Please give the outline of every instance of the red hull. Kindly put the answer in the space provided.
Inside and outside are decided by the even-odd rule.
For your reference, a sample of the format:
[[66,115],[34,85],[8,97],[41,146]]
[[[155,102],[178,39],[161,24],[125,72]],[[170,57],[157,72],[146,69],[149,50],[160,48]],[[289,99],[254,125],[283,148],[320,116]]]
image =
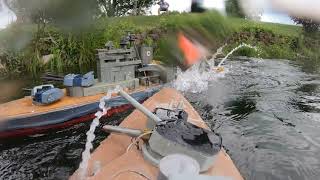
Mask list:
[[[0,139],[7,138],[19,137],[24,136],[32,135],[37,134],[44,133],[50,130],[57,130],[67,128],[80,123],[91,121],[95,118],[94,114],[89,114],[78,118],[72,119],[66,122],[58,124],[43,126],[32,128],[22,129],[11,131],[1,132],[0,135]],[[132,108],[132,105],[127,105],[129,104],[125,105],[110,109],[108,112],[104,117],[110,117],[115,114],[118,113],[124,112]]]

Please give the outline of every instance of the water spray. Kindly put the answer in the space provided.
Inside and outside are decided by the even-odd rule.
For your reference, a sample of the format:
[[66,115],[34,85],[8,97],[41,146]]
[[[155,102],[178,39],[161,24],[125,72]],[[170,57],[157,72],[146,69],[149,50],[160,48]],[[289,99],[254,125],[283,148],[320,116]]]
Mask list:
[[79,179],[82,180],[86,178],[87,176],[88,163],[91,155],[90,152],[91,151],[93,147],[92,143],[95,138],[95,136],[94,132],[96,128],[100,123],[99,121],[101,117],[102,117],[107,114],[107,113],[110,108],[107,108],[106,105],[106,101],[110,99],[112,96],[112,94],[117,93],[121,90],[120,86],[117,86],[116,88],[107,92],[106,96],[102,97],[100,100],[99,107],[101,110],[96,112],[95,114],[95,118],[91,123],[89,131],[88,130],[86,134],[87,136],[87,141],[86,139],[85,149],[82,154],[82,160],[79,167],[80,170],[79,175]]
[[253,49],[257,51],[257,48],[253,46],[243,43],[241,43],[241,44],[229,52],[221,61],[218,65],[218,67],[221,67],[224,62],[225,60],[226,62],[226,59],[236,51],[241,48],[244,47],[252,48]]
[[218,65],[219,66],[215,66],[214,61],[218,54],[222,54],[222,50],[226,45],[223,46],[218,49],[216,53],[212,56],[210,60],[206,61],[206,65],[210,67],[208,68],[203,69],[203,65],[200,64],[204,62],[204,61],[200,61],[195,64],[185,71],[180,70],[178,67],[177,78],[173,83],[173,87],[180,91],[186,92],[199,93],[200,93],[207,90],[209,85],[209,82],[216,79],[220,77],[224,77],[224,73],[225,71],[222,65],[227,59],[230,55],[231,55],[236,51],[243,47],[248,47],[257,50],[257,48],[253,46],[243,43],[237,47],[230,51],[221,61]]

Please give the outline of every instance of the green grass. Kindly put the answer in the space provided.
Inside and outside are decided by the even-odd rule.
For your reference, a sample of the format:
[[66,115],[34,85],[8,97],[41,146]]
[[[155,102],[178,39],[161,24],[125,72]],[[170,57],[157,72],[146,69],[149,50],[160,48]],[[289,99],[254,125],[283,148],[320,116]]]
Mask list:
[[291,36],[293,36],[298,37],[302,32],[302,28],[298,26],[294,25],[288,25],[276,23],[261,22],[257,22],[243,19],[237,18],[230,18],[229,17],[228,22],[236,31],[240,31],[242,28],[247,27],[251,27],[258,26],[262,28],[267,30],[271,30],[280,35]]
[[[306,38],[302,35],[302,28],[298,26],[286,25],[271,23],[254,22],[243,19],[223,17],[216,12],[208,12],[200,14],[169,14],[158,16],[146,16],[107,18],[99,19],[93,22],[85,28],[69,31],[63,28],[48,25],[42,31],[38,31],[36,25],[28,25],[14,24],[6,29],[0,31],[0,63],[5,65],[8,68],[6,72],[10,74],[17,75],[31,74],[35,76],[45,71],[49,71],[57,73],[84,72],[95,69],[95,49],[102,48],[107,41],[112,40],[116,46],[119,42],[121,37],[128,31],[138,34],[140,38],[138,43],[151,45],[155,47],[155,59],[168,63],[177,62],[172,59],[178,60],[183,58],[177,46],[176,37],[177,33],[182,31],[189,36],[195,38],[207,47],[213,52],[223,44],[228,43],[225,52],[243,42],[257,46],[260,50],[260,54],[247,49],[240,50],[236,55],[259,56],[267,58],[278,58],[297,59],[298,55],[313,58],[319,58],[317,47],[313,47],[318,42],[311,38]],[[41,62],[40,57],[47,54],[54,54],[54,59],[45,65]],[[305,44],[311,44],[312,49]]]

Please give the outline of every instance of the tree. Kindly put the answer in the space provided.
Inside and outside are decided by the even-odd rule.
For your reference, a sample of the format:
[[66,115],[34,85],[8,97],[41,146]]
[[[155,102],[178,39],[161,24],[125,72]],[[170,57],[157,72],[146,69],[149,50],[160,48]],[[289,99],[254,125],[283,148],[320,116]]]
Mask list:
[[44,23],[54,23],[61,24],[75,22],[82,22],[85,20],[92,19],[99,9],[97,1],[91,0],[6,0],[12,9],[15,13],[17,17],[18,22]]
[[239,2],[237,1],[239,0],[227,0],[225,1],[226,11],[229,16],[231,16],[245,18],[245,14],[241,7]]
[[305,32],[308,33],[313,33],[318,31],[320,26],[320,23],[312,19],[299,17],[291,17],[293,21],[297,24],[301,24],[302,25]]
[[117,16],[122,16],[130,14],[143,14],[150,7],[155,4],[157,0],[5,0],[7,3],[15,13],[17,17],[17,21],[20,22],[34,23],[41,24],[50,23],[66,25],[74,25],[74,23],[86,23],[96,17],[103,15],[110,17]]
[[105,15],[109,17],[118,16],[122,16],[130,14],[141,15],[139,14],[144,14],[148,8],[149,8],[157,2],[157,0],[98,0],[99,4],[102,9],[102,11]]

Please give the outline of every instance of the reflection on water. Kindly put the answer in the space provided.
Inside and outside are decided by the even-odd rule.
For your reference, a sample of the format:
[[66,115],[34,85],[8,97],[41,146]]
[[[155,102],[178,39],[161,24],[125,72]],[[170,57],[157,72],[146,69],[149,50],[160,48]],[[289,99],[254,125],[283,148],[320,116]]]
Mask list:
[[[7,141],[0,144],[0,179],[49,179],[56,180],[61,179],[66,179],[78,168],[81,161],[81,154],[84,149],[86,141],[86,133],[90,127],[90,123],[83,123],[64,130],[56,132],[52,132],[44,135],[39,135],[30,137],[6,140]],[[118,125],[131,111],[115,115],[111,118],[108,118],[100,121],[103,125],[107,124],[112,125]],[[93,143],[94,149],[98,146],[100,142],[106,138],[108,134],[104,133],[101,128],[97,128],[95,132],[96,133],[96,137]]]
[[29,81],[23,80],[11,80],[7,79],[9,80],[0,80],[0,104],[3,103],[19,98],[23,97],[22,88],[26,87]]
[[320,63],[318,59],[304,59],[302,60],[298,62],[297,62],[301,68],[302,71],[308,73],[319,73],[320,71]]
[[[189,94],[188,97],[199,111],[204,111],[199,109],[209,104],[214,107],[208,112],[202,112],[204,118],[221,134],[224,140],[224,145],[228,151],[237,166],[246,179],[258,180],[269,179],[275,180],[278,179],[306,179],[317,180],[320,176],[320,102],[320,77],[316,70],[317,65],[309,65],[294,64],[289,61],[280,61],[268,60],[260,61],[255,59],[244,61],[229,61],[228,64],[229,71],[224,78],[220,79],[220,83],[212,82],[209,86],[208,91],[203,94],[207,98],[202,98]],[[223,98],[215,99],[217,90]],[[221,91],[221,88],[226,89],[226,91]]]
[[228,103],[226,103],[226,110],[228,110],[231,112],[228,114],[224,114],[227,116],[231,116],[232,119],[237,121],[241,121],[242,119],[246,117],[250,114],[254,112],[256,109],[256,104],[255,102],[251,100],[246,98],[247,97],[242,97],[242,98],[235,101],[232,101]]

